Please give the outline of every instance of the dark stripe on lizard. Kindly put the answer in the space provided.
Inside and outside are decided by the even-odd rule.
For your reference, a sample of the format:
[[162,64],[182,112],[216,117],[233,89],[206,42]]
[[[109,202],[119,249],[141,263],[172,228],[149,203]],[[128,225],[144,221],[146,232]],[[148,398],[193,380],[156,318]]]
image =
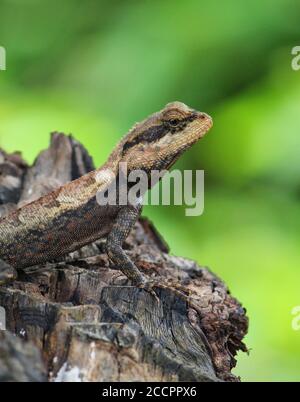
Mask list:
[[174,133],[181,130],[185,128],[187,123],[192,121],[197,118],[197,113],[190,114],[191,115],[176,121],[176,125],[172,124],[172,120],[170,121],[165,121],[161,124],[156,126],[151,127],[147,129],[133,139],[125,143],[123,147],[123,156],[127,150],[138,144],[155,142],[162,138],[166,134],[169,132]]
[[161,125],[151,127],[144,131],[139,135],[130,141],[126,142],[123,147],[123,155],[129,149],[138,144],[145,143],[149,143],[154,142],[158,140],[164,136],[169,130],[169,128],[165,124],[161,124]]

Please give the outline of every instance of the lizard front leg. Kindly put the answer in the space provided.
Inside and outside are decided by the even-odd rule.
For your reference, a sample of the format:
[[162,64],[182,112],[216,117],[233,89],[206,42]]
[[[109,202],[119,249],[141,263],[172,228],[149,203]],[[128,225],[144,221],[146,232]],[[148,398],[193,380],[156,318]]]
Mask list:
[[17,277],[17,273],[15,269],[10,265],[1,259],[0,260],[0,285],[3,285],[8,283],[16,279]]
[[139,216],[141,211],[141,207],[128,206],[124,206],[119,212],[112,228],[107,237],[106,246],[106,250],[109,258],[116,268],[120,269],[125,274],[127,278],[131,280],[134,285],[141,286],[146,283],[146,279],[127,255],[122,248],[123,243],[129,234]]
[[157,296],[153,289],[155,288],[170,289],[185,300],[190,300],[183,292],[189,293],[190,290],[178,284],[172,284],[164,283],[160,280],[152,280],[144,276],[126,254],[122,247],[123,243],[136,222],[140,214],[142,207],[124,206],[119,212],[112,228],[107,237],[106,245],[106,249],[109,259],[116,268],[120,269],[133,284],[149,292],[158,300]]

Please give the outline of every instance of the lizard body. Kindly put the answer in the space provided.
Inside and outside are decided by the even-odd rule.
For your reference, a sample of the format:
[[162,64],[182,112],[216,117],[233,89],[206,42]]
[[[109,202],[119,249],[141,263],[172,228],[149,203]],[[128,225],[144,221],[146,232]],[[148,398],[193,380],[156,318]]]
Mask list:
[[[43,263],[65,255],[102,237],[107,237],[106,246],[110,261],[118,268],[137,286],[145,287],[148,282],[122,249],[122,245],[139,216],[141,211],[141,206],[138,202],[125,205],[98,205],[96,198],[97,192],[106,190],[112,184],[112,180],[118,180],[118,168],[121,162],[127,164],[128,172],[138,169],[150,174],[152,170],[160,170],[169,169],[181,155],[185,151],[205,135],[212,125],[212,120],[208,115],[196,111],[179,102],[174,102],[169,104],[163,109],[137,124],[123,138],[113,151],[107,161],[102,167],[87,174],[14,211],[0,220],[0,284],[16,278],[16,270]],[[108,170],[114,172],[116,179],[112,179],[104,173]]]

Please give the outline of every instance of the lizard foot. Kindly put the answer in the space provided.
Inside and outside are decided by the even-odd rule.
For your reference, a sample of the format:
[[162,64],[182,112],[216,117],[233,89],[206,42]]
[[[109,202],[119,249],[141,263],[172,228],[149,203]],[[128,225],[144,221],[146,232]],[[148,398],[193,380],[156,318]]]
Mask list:
[[0,285],[4,285],[13,281],[17,278],[17,273],[15,269],[10,265],[4,261],[0,259]]
[[161,283],[161,287],[164,288],[174,289],[179,291],[186,295],[187,296],[191,296],[192,292],[191,289],[185,286],[180,284],[179,282],[174,280],[175,279],[167,279],[166,281]]
[[157,294],[154,289],[156,287],[158,287],[156,282],[150,280],[147,280],[143,281],[138,284],[137,285],[138,288],[143,289],[147,292],[151,294],[156,300],[159,304],[160,302],[160,300]]
[[171,291],[183,300],[190,304],[192,307],[192,300],[194,300],[190,297],[191,291],[190,289],[182,285],[177,282],[169,281],[147,280],[146,280],[136,285],[140,288],[145,290],[155,297],[155,298],[158,302],[160,301],[154,289],[157,288],[170,290]]
[[[187,303],[187,305],[193,309],[198,313],[199,317],[202,317],[202,313],[201,309],[197,303],[197,300],[191,297],[191,289],[188,288],[173,280],[160,281],[156,279],[149,280],[149,279],[144,278],[140,283],[136,284],[137,287],[145,290],[155,297],[159,304],[160,300],[154,290],[154,288],[166,289],[169,290],[182,300]],[[200,329],[200,335],[207,349],[212,357],[212,350],[210,344],[207,339],[205,333]]]
[[137,285],[140,288],[144,289],[148,292],[153,296],[154,296],[157,301],[160,302],[160,300],[154,289],[155,288],[166,289],[172,292],[182,300],[187,303],[189,307],[193,308],[201,317],[202,313],[201,310],[197,302],[198,301],[191,296],[191,289],[184,286],[177,282],[171,281],[147,280]]

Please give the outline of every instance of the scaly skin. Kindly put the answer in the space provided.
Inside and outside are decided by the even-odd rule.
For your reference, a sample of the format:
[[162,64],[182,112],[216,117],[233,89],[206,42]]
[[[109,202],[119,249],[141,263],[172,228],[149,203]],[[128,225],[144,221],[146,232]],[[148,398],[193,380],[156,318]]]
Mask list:
[[91,172],[24,206],[0,220],[0,284],[16,278],[16,270],[58,258],[102,237],[107,237],[107,251],[110,261],[118,268],[136,285],[150,290],[154,286],[165,288],[170,286],[147,281],[123,250],[122,245],[139,216],[141,208],[138,202],[123,206],[99,205],[96,200],[96,192],[107,190],[113,181],[107,173],[108,169],[117,175],[120,162],[127,162],[128,172],[138,169],[146,172],[149,178],[151,171],[169,169],[182,154],[206,134],[212,125],[212,120],[208,115],[196,111],[179,102],[169,104],[163,109],[134,126],[115,148],[104,166]]

